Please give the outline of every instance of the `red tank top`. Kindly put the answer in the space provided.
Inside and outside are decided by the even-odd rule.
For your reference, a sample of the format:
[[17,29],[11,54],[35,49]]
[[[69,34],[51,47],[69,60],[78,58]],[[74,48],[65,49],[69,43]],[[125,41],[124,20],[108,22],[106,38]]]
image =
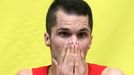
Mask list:
[[[88,70],[88,75],[101,75],[102,71],[107,67],[105,66],[103,66],[95,64],[88,64],[89,72]],[[33,75],[48,75],[48,70],[49,66],[42,66],[44,67],[34,68],[32,70]]]

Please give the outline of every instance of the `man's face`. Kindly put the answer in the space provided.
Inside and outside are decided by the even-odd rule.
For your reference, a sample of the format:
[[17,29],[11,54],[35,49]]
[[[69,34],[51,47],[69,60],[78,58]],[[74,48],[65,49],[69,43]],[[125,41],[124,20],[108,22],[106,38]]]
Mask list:
[[84,16],[72,15],[64,13],[64,11],[60,10],[59,11],[58,10],[56,14],[57,18],[57,22],[55,26],[53,28],[52,26],[51,32],[51,36],[49,36],[50,38],[49,37],[51,51],[52,57],[53,58],[57,60],[58,62],[60,57],[60,56],[63,49],[63,45],[65,45],[65,43],[71,41],[76,42],[77,40],[84,54],[85,57],[87,53],[87,51],[90,47],[91,41],[91,35],[90,33],[91,31],[88,24],[88,16]]

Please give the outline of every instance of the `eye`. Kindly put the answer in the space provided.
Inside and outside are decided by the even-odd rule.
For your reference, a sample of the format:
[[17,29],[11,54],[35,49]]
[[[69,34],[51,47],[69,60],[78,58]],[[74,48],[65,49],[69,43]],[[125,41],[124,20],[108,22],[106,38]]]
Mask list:
[[84,32],[81,32],[77,34],[77,37],[80,39],[87,37],[88,37],[88,33]]
[[61,37],[66,38],[70,36],[71,34],[69,32],[65,32],[63,31],[58,33]]

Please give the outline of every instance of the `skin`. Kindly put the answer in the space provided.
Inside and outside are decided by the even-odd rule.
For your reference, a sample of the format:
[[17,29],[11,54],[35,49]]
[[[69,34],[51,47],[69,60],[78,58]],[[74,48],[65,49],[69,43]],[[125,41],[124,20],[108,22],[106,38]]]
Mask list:
[[[45,33],[45,41],[47,46],[50,47],[52,60],[52,64],[49,69],[49,75],[88,75],[88,70],[87,65],[85,59],[87,52],[90,48],[91,42],[92,40],[91,31],[88,25],[88,16],[80,16],[72,14],[67,14],[62,10],[58,10],[56,14],[57,16],[57,21],[56,25],[52,28],[51,33],[51,35],[50,35],[47,33]],[[124,75],[121,71],[108,67],[102,72],[102,74],[100,75]],[[32,74],[31,70],[22,70],[16,75],[32,75]]]
[[[50,69],[50,75],[53,75],[57,73],[57,75],[79,75],[76,73],[79,73],[81,75],[86,75],[87,73],[87,65],[85,61],[85,56],[86,58],[87,51],[89,48],[91,43],[90,28],[88,26],[88,17],[86,16],[82,16],[70,15],[70,16],[65,13],[61,10],[60,9],[57,13],[57,23],[52,29],[52,33],[50,37],[47,33],[46,35],[47,39],[46,40],[46,44],[51,47],[52,61],[52,65]],[[66,72],[65,70],[66,68]],[[55,71],[56,69],[56,73]]]

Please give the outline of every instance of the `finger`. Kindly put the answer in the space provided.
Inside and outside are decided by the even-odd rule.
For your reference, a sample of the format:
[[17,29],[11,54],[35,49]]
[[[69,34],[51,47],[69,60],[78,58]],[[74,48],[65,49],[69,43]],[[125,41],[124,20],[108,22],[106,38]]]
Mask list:
[[74,67],[74,75],[79,75],[79,68],[80,64],[79,66],[80,60],[78,48],[78,45],[75,45],[75,54]]
[[56,73],[56,75],[58,75],[59,67],[58,62],[54,59],[52,59],[52,73]]
[[[77,41],[76,40],[72,40],[72,43],[74,47],[77,43]],[[73,50],[74,55],[75,53],[75,51]]]
[[75,65],[74,69],[75,67],[74,71],[75,69],[74,75],[76,75],[80,74],[82,69],[81,69],[83,66],[81,59],[80,48],[80,46],[77,42],[77,45],[75,45],[76,56],[75,57]]
[[84,52],[80,46],[78,46],[80,56],[81,60],[81,61],[85,61]]
[[71,52],[69,57],[72,58],[70,60],[71,66],[74,66],[75,60],[75,54],[76,56],[75,51],[75,45],[73,44],[71,44],[71,47],[70,52]]
[[82,49],[80,45],[79,44],[78,42],[75,48],[76,54],[75,64],[75,68],[74,71],[75,69],[74,75],[86,75],[87,70],[86,66],[87,68],[86,63],[84,59],[84,54]]
[[52,74],[59,75],[57,74],[58,70],[58,63],[57,62],[53,57],[52,62],[52,66],[50,66],[49,70],[50,68],[50,74],[51,74],[54,75]]
[[77,42],[75,46],[75,52],[77,56],[81,54],[80,53],[79,46],[80,46],[78,42]]
[[86,69],[85,67],[86,71],[85,69],[85,75],[88,75],[89,68],[88,70],[88,64],[86,64]]
[[75,44],[71,44],[71,49],[70,50],[71,54],[75,54],[74,48],[75,50]]
[[72,75],[81,75],[79,69],[79,67],[75,67],[74,72],[74,74]]
[[79,48],[77,43],[75,46],[75,67],[80,65],[81,62],[80,51],[78,48]]
[[64,65],[69,64],[70,56],[70,50],[71,48],[70,41],[67,46],[67,48],[64,59],[63,64],[66,64]]
[[80,50],[79,61],[80,59],[79,65],[84,66],[86,66],[86,60],[85,62],[84,52],[80,46],[78,46],[79,52]]
[[69,63],[67,64],[71,64],[70,65],[73,69],[74,63],[74,46],[73,42],[71,42],[70,46],[69,49],[70,47],[69,52],[68,59]]
[[53,57],[52,62],[53,65],[52,66],[56,68],[57,66],[58,68],[58,63]]
[[67,49],[68,42],[66,42],[61,53],[60,60],[59,64],[62,64],[65,58],[66,53]]
[[79,43],[77,41],[78,46],[77,47],[77,53],[81,61],[85,61],[84,51],[82,49]]
[[75,70],[74,75],[88,75],[88,65],[86,64],[83,66],[80,65],[79,67],[75,67]]
[[74,57],[75,59],[74,58],[75,66],[75,67],[79,65],[80,61],[80,53],[78,49],[78,43],[77,45],[76,43],[75,47],[74,51],[75,49],[75,53]]
[[[73,46],[71,46],[72,44],[72,42],[69,42],[67,46],[67,50],[65,54],[64,60],[61,66],[62,66],[62,70],[64,70],[64,71],[63,74],[72,75],[73,75],[73,67],[74,65],[71,51],[73,50]],[[67,69],[65,70],[63,69]],[[67,73],[66,74],[66,72],[67,72]]]

